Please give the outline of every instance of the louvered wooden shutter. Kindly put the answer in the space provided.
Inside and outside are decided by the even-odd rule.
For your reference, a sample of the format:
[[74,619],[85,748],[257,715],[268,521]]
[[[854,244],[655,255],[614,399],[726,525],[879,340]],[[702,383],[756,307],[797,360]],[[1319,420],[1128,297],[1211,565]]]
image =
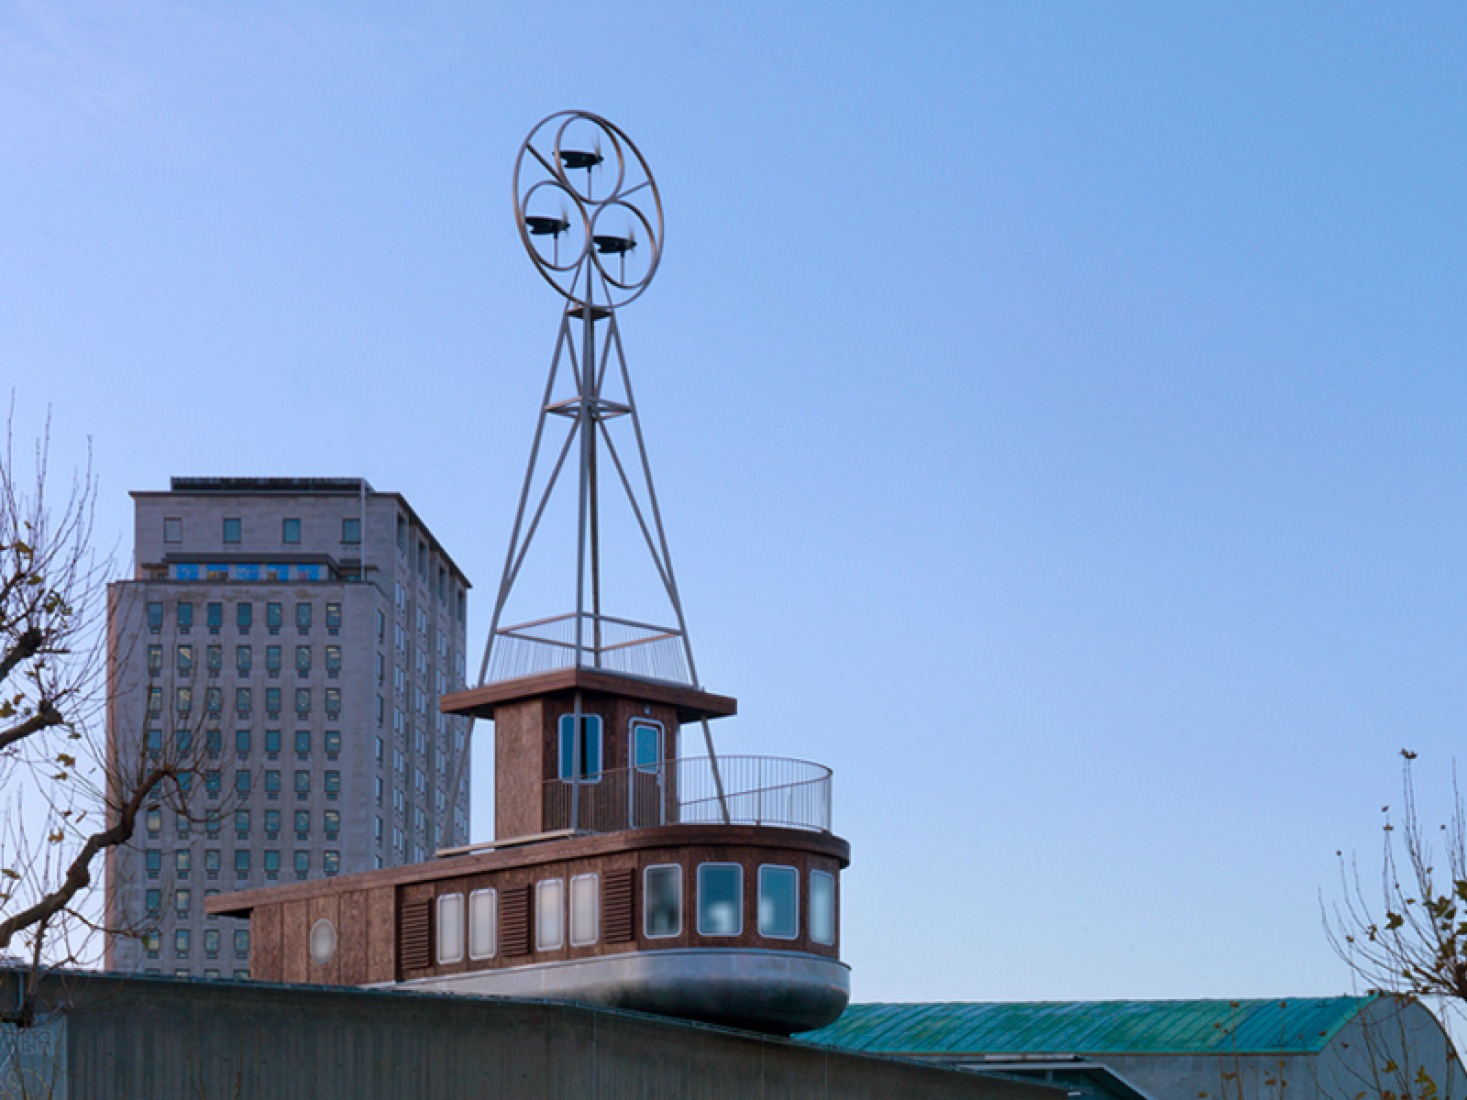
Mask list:
[[634,939],[634,892],[635,868],[612,869],[604,873],[602,888],[602,916],[604,941],[608,943],[627,943]]
[[501,891],[499,916],[500,950],[504,956],[518,956],[528,954],[530,949],[530,887],[526,885],[521,887],[508,888]]
[[398,954],[400,971],[424,969],[431,966],[431,899],[402,902],[399,920],[399,935]]

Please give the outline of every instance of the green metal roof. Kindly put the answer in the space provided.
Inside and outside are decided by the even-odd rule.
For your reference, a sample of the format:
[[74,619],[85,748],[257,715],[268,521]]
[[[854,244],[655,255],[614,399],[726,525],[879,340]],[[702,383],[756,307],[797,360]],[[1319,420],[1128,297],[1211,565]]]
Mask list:
[[1320,1051],[1373,997],[1335,997],[1290,999],[983,1003],[858,1004],[849,1006],[840,1019],[825,1028],[796,1036],[798,1040],[849,1050],[909,1055],[940,1054],[1178,1053],[1310,1053]]

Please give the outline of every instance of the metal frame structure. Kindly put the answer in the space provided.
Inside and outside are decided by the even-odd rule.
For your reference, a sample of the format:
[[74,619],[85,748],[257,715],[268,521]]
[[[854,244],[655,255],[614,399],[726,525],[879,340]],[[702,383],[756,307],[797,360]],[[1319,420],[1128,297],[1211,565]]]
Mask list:
[[[533,128],[520,149],[514,172],[514,213],[522,242],[540,274],[566,299],[479,673],[479,686],[551,669],[585,667],[671,681],[701,689],[621,339],[616,311],[642,295],[659,267],[663,241],[663,211],[659,192],[646,160],[624,132],[603,117],[584,111],[565,111],[547,117]],[[505,607],[572,450],[578,444],[578,495],[575,611],[507,626],[501,624]],[[604,614],[600,554],[602,452],[613,468],[675,618],[675,626],[662,626]],[[607,425],[628,417],[637,451],[632,474]],[[724,821],[728,813],[707,719],[701,726]],[[448,806],[453,806],[472,739],[472,724],[451,777]],[[569,424],[559,448],[545,446],[552,416]],[[579,785],[581,736],[574,736],[572,773]],[[608,373],[621,384],[619,401],[605,396]],[[557,385],[568,371],[574,395],[557,397]],[[548,476],[537,494],[537,477],[548,463]],[[628,226],[623,236],[612,231],[619,218]],[[580,730],[580,693],[575,698],[576,729]]]

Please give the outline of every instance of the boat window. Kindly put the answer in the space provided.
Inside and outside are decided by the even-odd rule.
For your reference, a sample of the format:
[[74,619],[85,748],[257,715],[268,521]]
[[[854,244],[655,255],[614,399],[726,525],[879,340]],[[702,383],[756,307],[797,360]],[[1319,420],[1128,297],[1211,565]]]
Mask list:
[[697,883],[698,902],[697,915],[697,931],[701,936],[733,936],[742,933],[742,866],[732,863],[705,863],[699,865]]
[[811,870],[809,877],[810,892],[809,911],[809,933],[812,941],[818,944],[831,945],[835,943],[837,925],[835,876],[825,871]]
[[759,869],[758,926],[759,934],[768,938],[793,939],[798,935],[798,872],[793,866],[763,865]]
[[536,950],[551,950],[561,948],[564,943],[564,881],[560,879],[542,880],[536,884],[535,906]]
[[493,957],[497,948],[496,929],[496,890],[492,889],[474,890],[469,897],[469,926],[468,947],[470,958],[481,959]]
[[678,864],[648,866],[644,873],[644,933],[649,938],[678,936],[682,930],[682,869]]
[[[601,716],[592,714],[582,714],[581,719],[581,734],[579,748],[579,774],[582,779],[598,777],[601,771],[602,727]],[[559,779],[570,780],[576,775],[575,758],[577,748],[573,734],[575,719],[574,714],[565,714],[559,718]]]
[[594,944],[598,937],[598,875],[591,873],[574,876],[571,880],[570,895],[570,941],[573,946],[583,946]]
[[639,772],[656,773],[662,755],[661,747],[662,731],[661,725],[645,720],[639,719],[633,721],[633,765]]
[[437,900],[437,961],[441,964],[459,962],[464,956],[464,896],[460,893],[440,895]]

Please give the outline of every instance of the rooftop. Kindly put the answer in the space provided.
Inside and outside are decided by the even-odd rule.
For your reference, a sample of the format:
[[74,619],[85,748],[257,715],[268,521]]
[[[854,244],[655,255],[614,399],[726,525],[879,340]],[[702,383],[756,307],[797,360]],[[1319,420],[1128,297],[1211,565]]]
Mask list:
[[220,493],[345,494],[374,493],[372,487],[365,479],[345,477],[171,477],[170,491],[186,493]]
[[852,1004],[835,1024],[797,1036],[800,1040],[855,1051],[903,1055],[930,1054],[1021,1055],[1075,1053],[1102,1054],[1178,1053],[1318,1053],[1375,997],[1340,997],[1288,999],[975,1003]]

